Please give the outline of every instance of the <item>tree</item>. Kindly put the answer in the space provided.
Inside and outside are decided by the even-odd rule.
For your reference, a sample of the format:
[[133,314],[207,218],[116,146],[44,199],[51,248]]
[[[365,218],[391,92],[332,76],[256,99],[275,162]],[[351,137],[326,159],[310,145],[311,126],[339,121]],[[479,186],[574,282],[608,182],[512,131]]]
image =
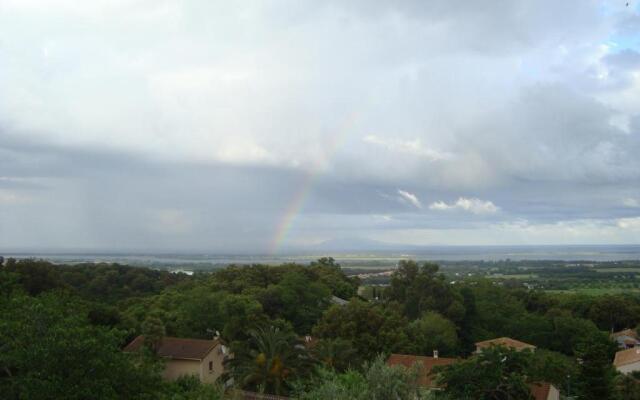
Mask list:
[[437,382],[445,387],[445,394],[454,399],[498,400],[517,399],[528,399],[532,398],[527,379],[527,372],[530,367],[532,354],[529,350],[519,351],[498,346],[483,350],[480,354],[444,367],[434,367],[434,373],[438,374]]
[[578,375],[579,368],[575,359],[563,354],[538,348],[533,354],[528,374],[531,380],[538,382],[548,382],[553,384],[557,387],[561,389],[565,388],[573,382]]
[[198,377],[191,375],[181,377],[175,381],[164,383],[165,388],[161,397],[162,400],[222,400],[224,397],[224,388],[218,385],[202,384]]
[[161,319],[157,316],[153,315],[149,315],[144,321],[141,328],[141,332],[144,336],[144,345],[154,352],[156,352],[160,346],[162,339],[166,336],[166,332],[165,327]]
[[582,398],[589,400],[594,399],[605,400],[611,397],[614,370],[611,363],[612,356],[615,351],[615,346],[608,338],[606,334],[599,333],[591,335],[586,338],[577,346],[576,353],[580,360],[580,368],[578,378],[578,384],[581,390]]
[[553,331],[544,346],[549,349],[561,352],[568,355],[573,355],[575,350],[575,344],[581,342],[590,335],[599,335],[599,330],[593,322],[585,319],[572,317],[568,312],[558,312],[557,309],[550,309],[546,316],[552,322]]
[[357,299],[352,299],[349,303],[343,306],[334,305],[325,312],[313,331],[315,336],[324,339],[342,339],[350,341],[356,351],[354,362],[359,363],[365,360],[371,360],[379,353],[406,351],[408,344],[408,340],[406,332],[407,320],[400,313],[399,306],[391,304],[387,305],[367,303]]
[[247,343],[243,343],[233,348],[234,357],[227,362],[230,371],[229,373],[239,387],[260,392],[280,395],[288,392],[290,384],[293,380],[307,375],[312,367],[312,363],[306,349],[295,336],[292,332],[284,331],[273,327],[259,328],[250,332],[250,338]]
[[462,319],[459,324],[459,331],[460,347],[462,354],[470,354],[475,350],[474,329],[477,322],[477,312],[475,296],[472,290],[468,287],[463,287],[460,291],[463,300],[463,304],[465,311],[464,317]]
[[0,371],[0,391],[6,399],[76,399],[99,398],[109,399],[124,398],[156,398],[161,388],[159,366],[145,359],[140,359],[133,363],[134,359],[120,351],[122,335],[117,331],[89,324],[83,305],[73,298],[55,293],[49,293],[38,297],[16,296],[8,300],[0,300],[0,312],[3,316],[0,320]]
[[51,263],[41,260],[28,259],[20,260],[15,260],[10,258],[2,270],[18,274],[20,283],[29,294],[36,295],[47,290],[60,289],[67,287],[60,277],[58,271],[56,271]]
[[349,299],[357,294],[357,290],[360,283],[358,278],[350,278],[345,275],[341,268],[340,264],[336,263],[334,259],[330,257],[323,257],[314,262],[311,262],[310,267],[311,271],[317,275],[319,281],[328,287],[335,296],[345,299]]
[[336,339],[321,339],[311,345],[311,353],[315,359],[322,363],[327,368],[339,371],[343,371],[356,366],[354,362],[357,358],[357,354],[352,342],[348,340],[338,338]]
[[323,400],[327,399],[340,400],[386,400],[390,399],[401,400],[413,400],[422,398],[418,387],[419,365],[409,369],[403,367],[386,365],[383,356],[378,356],[374,361],[363,366],[362,372],[351,370],[341,373],[326,369],[320,369],[315,378],[310,380],[306,386],[302,385],[297,385],[296,398],[303,400]]
[[303,275],[299,273],[291,272],[284,275],[281,281],[277,286],[279,295],[283,306],[278,314],[271,317],[283,317],[292,323],[296,331],[300,334],[306,334],[310,332],[313,326],[320,317],[325,309],[329,306],[329,301],[331,294],[330,290],[323,284],[316,282],[311,282]]
[[613,399],[618,400],[640,400],[640,381],[636,378],[630,375],[619,374],[614,377],[613,383],[614,387],[613,392]]
[[322,283],[310,281],[305,274],[298,272],[286,272],[278,284],[270,284],[267,288],[261,289],[248,290],[243,293],[254,296],[261,304],[266,314],[271,318],[283,318],[291,322],[296,332],[302,335],[308,334],[325,309],[329,306],[331,293],[329,289]]
[[454,293],[442,274],[438,274],[439,266],[430,262],[419,265],[413,260],[400,260],[397,269],[392,276],[389,287],[385,293],[388,299],[396,301],[403,305],[405,315],[410,319],[418,318],[427,311],[436,311],[456,321],[460,320],[464,315],[464,308],[461,300]]
[[640,321],[640,306],[627,296],[619,296],[605,295],[597,298],[592,305],[589,311],[589,318],[595,322],[601,329],[615,331],[622,329],[633,327]]
[[410,323],[407,328],[410,346],[409,347],[412,354],[425,355],[430,355],[434,350],[438,350],[441,355],[452,355],[456,353],[458,348],[458,338],[455,324],[449,320],[434,312],[428,312],[422,317]]

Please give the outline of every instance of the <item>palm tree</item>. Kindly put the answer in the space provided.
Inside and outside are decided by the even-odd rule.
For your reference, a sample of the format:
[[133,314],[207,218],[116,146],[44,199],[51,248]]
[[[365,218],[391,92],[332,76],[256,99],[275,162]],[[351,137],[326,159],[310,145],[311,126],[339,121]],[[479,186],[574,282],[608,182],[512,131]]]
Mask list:
[[238,387],[257,391],[261,393],[269,393],[278,395],[287,393],[287,382],[296,377],[307,374],[312,366],[312,362],[304,345],[290,332],[281,331],[277,328],[271,326],[265,329],[258,328],[249,332],[249,340],[238,349],[234,349],[234,357],[227,362],[229,373]]

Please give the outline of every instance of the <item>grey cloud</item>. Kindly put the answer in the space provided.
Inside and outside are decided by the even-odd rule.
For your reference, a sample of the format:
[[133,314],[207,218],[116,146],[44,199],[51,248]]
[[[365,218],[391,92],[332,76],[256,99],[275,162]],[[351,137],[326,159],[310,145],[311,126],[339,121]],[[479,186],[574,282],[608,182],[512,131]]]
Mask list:
[[[0,206],[0,246],[178,249],[266,252],[288,215],[292,215],[290,240],[307,242],[354,235],[373,237],[379,232],[414,229],[485,229],[522,220],[551,227],[559,221],[601,220],[614,227],[616,218],[634,218],[636,210],[621,205],[621,198],[640,198],[638,83],[633,74],[638,70],[638,48],[631,48],[638,16],[626,10],[604,13],[597,3],[580,1],[492,1],[465,4],[441,1],[362,1],[243,3],[196,1],[177,3],[151,2],[85,3],[26,8],[21,2],[8,3],[0,19],[0,185],[5,201]],[[440,200],[452,204],[460,198],[491,200],[501,212],[483,215],[437,213],[426,206]],[[425,207],[411,207],[397,201],[398,188],[416,196]],[[626,34],[626,50],[619,51],[605,44]]]
[[604,57],[604,61],[610,65],[621,68],[626,69],[636,69],[640,68],[640,53],[636,51],[629,49],[625,49],[617,53],[608,55]]

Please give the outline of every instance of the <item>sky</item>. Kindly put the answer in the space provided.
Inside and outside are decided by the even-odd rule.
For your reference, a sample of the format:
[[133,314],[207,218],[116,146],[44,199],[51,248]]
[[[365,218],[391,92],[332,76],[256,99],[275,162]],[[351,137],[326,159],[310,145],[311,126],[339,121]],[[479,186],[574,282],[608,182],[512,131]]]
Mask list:
[[335,242],[363,241],[415,246],[450,245],[640,244],[640,1],[542,0],[433,1],[325,0],[199,1],[125,0],[0,0],[0,250],[173,251],[273,254]]

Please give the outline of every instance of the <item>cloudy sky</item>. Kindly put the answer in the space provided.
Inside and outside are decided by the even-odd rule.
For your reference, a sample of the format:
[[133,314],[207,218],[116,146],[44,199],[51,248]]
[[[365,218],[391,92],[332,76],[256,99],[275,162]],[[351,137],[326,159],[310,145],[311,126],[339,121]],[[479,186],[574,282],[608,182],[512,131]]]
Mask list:
[[0,249],[50,249],[191,251],[275,253],[328,241],[361,239],[413,245],[456,244],[640,244],[640,1],[506,0],[459,2],[446,0],[212,1],[109,0],[77,1],[0,0]]

